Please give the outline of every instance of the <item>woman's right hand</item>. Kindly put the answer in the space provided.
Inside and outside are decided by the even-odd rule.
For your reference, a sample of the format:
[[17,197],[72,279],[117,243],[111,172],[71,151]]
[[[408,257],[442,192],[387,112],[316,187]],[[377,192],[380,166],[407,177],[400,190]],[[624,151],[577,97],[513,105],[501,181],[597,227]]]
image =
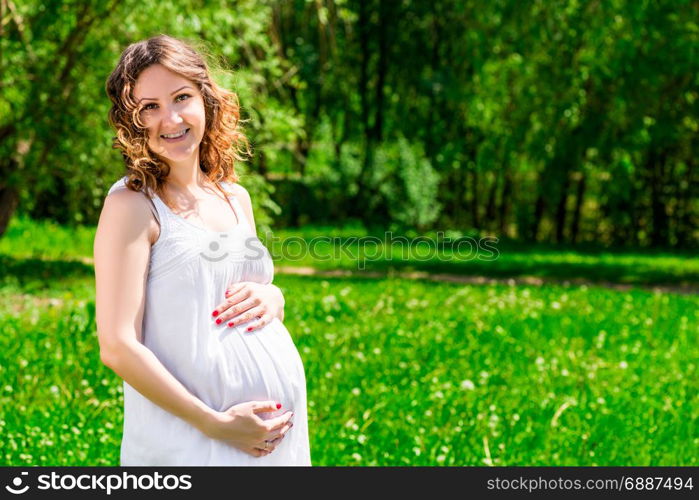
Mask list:
[[[203,425],[202,431],[211,438],[220,440],[245,452],[256,457],[264,456],[272,452],[293,425],[290,421],[294,414],[291,410],[280,416],[266,420],[259,417],[258,413],[274,412],[278,411],[277,404],[273,401],[251,401],[235,405],[222,412],[214,412],[210,421]],[[268,442],[266,447],[264,441]]]

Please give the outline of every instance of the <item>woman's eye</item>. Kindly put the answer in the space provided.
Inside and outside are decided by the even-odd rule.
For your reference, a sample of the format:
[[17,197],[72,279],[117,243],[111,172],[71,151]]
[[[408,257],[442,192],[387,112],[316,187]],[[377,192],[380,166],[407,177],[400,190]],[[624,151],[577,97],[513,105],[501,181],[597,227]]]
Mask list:
[[[154,103],[149,103],[142,108],[142,111],[147,111],[153,109],[151,106],[155,107],[157,105]],[[191,95],[187,94],[179,94],[175,99],[175,101],[177,101],[182,97],[191,98]],[[184,100],[186,99],[181,99]]]

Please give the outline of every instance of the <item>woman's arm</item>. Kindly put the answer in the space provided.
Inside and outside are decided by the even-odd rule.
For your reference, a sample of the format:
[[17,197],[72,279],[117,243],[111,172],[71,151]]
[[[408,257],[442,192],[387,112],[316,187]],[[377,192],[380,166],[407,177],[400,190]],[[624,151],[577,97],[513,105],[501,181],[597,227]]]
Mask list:
[[94,254],[96,285],[96,319],[101,359],[125,381],[140,393],[162,408],[201,429],[214,417],[214,411],[187,390],[161,363],[150,349],[142,344],[142,321],[151,242],[157,232],[157,224],[153,219],[145,195],[128,190],[120,190],[107,197],[98,224],[94,245]]

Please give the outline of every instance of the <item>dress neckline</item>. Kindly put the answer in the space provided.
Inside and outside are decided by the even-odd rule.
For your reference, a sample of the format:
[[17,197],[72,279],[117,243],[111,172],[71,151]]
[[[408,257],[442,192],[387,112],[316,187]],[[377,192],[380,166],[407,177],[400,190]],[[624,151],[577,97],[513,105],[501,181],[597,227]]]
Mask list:
[[[242,221],[238,213],[233,206],[233,204],[230,199],[230,195],[224,192],[224,195],[228,204],[232,210],[237,220],[237,224],[227,230],[221,231],[217,231],[193,223],[187,219],[176,213],[155,193],[153,194],[165,208],[170,215],[190,226],[199,230],[215,234],[222,234],[231,232],[242,227]],[[234,197],[234,202],[238,201]]]

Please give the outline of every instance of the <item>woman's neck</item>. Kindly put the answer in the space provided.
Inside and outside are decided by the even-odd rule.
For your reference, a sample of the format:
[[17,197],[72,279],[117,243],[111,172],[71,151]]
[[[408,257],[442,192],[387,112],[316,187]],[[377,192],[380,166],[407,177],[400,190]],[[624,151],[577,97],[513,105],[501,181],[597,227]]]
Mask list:
[[165,181],[172,190],[179,192],[194,192],[210,185],[205,174],[197,167],[195,171],[191,172],[188,171],[182,172],[171,170]]

